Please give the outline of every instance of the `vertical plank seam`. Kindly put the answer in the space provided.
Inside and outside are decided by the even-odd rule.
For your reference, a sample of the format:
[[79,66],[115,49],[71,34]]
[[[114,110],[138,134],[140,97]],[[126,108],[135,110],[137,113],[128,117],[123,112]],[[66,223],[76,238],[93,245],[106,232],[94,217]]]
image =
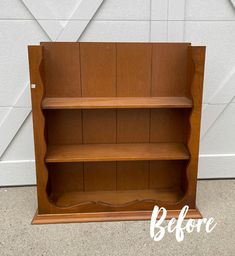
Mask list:
[[115,82],[116,80],[116,98],[118,96],[117,93],[118,95],[117,84],[117,43],[115,43],[115,52],[116,60],[115,58],[116,65],[115,69],[116,67],[116,77],[114,78],[116,78]]
[[82,43],[78,43],[79,45],[79,55],[80,69],[80,77],[81,91],[81,97],[83,97],[83,89],[82,86],[83,88],[82,77],[82,68],[81,53],[81,48],[80,44]]
[[[116,80],[115,79],[116,83],[116,98],[117,96],[117,91],[118,93],[117,87],[118,83],[117,82],[117,43],[115,43],[115,57],[116,57],[115,61],[116,65],[115,69],[116,71],[115,78]],[[118,143],[118,134],[117,136],[118,130],[118,111],[116,108],[116,143]],[[118,186],[117,178],[118,180],[118,172],[117,167],[118,169],[118,165],[117,161],[115,161],[116,173],[116,192],[118,188],[117,184]]]
[[[83,97],[82,82],[82,69],[81,64],[82,66],[81,57],[81,50],[80,43],[78,43],[79,52],[79,56],[80,70],[80,78],[81,94],[81,98]],[[84,121],[83,123],[83,111],[85,110],[81,109],[80,112],[81,110],[81,117],[80,122],[81,120],[81,125],[82,141],[82,145],[84,142],[84,136],[83,129],[84,131],[83,125]],[[83,177],[83,191],[85,192],[85,167],[84,169],[85,165],[83,161],[82,165]]]
[[[152,91],[153,75],[153,49],[155,44],[151,44],[151,69],[150,73],[151,71],[150,86],[150,96],[154,96],[152,95]],[[151,141],[151,123],[152,109],[150,109],[150,114],[149,129],[149,144]]]
[[151,68],[150,73],[150,97],[152,97],[152,83],[153,69],[152,71],[153,67],[153,45],[155,44],[151,43],[150,45],[151,47],[151,58],[150,63],[151,67],[149,68]]
[[116,161],[115,160],[116,173],[116,182],[115,187],[116,185],[116,192],[118,189],[118,184],[117,180],[118,176],[117,169],[118,162]]
[[[116,42],[115,44],[115,75],[116,91],[116,98],[118,95],[118,91],[117,87],[118,85],[117,78],[118,80],[117,75],[118,77],[117,73],[118,75],[117,66],[118,66],[117,61],[117,51],[118,47]],[[117,109],[115,110],[116,114],[116,143],[118,143],[118,133],[117,135],[118,131],[118,111]]]
[[[155,44],[151,43],[151,59],[150,76],[150,98],[152,95],[152,82],[153,78],[152,80],[153,72],[153,49],[154,45]],[[151,123],[152,109],[149,109],[149,143],[151,143]],[[148,161],[148,183],[147,185],[149,190],[150,186],[150,161]]]
[[85,188],[85,165],[83,161],[82,165],[83,169],[83,191],[85,192],[86,191]]

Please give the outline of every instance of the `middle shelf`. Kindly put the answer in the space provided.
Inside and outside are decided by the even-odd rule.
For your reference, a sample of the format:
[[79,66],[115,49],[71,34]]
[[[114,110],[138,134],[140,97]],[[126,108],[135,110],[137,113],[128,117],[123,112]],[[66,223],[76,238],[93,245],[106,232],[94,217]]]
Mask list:
[[88,98],[84,97],[76,98],[71,97],[69,98],[53,98],[45,97],[42,102],[42,108],[45,109],[109,109],[116,108],[120,109],[127,108],[192,108],[193,104],[192,99],[185,97],[98,97]]
[[182,143],[124,143],[122,144],[90,144],[68,145],[49,145],[47,151],[45,160],[47,163],[66,162],[86,162],[109,161],[124,161],[147,160],[186,160],[190,158],[190,155],[186,146]]

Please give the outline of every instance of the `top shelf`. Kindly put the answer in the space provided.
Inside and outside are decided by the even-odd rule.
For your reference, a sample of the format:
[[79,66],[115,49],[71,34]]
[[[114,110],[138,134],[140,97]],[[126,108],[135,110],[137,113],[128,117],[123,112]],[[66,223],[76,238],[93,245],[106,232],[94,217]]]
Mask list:
[[57,97],[59,98],[45,97],[42,102],[42,108],[45,109],[105,109],[120,108],[118,109],[127,108],[192,108],[193,104],[192,100],[186,97],[99,97],[87,98],[83,97],[79,98],[72,98],[74,97],[67,98]]

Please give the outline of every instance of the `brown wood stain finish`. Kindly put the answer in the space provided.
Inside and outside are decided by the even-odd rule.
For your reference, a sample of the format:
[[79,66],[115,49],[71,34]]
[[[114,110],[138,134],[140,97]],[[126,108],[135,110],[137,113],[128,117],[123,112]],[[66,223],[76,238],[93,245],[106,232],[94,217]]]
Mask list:
[[197,218],[201,216],[195,206],[202,93],[205,52],[205,47],[195,47],[188,43],[41,43],[41,46],[29,46],[30,84],[36,84],[36,88],[31,88],[32,100],[38,198],[38,211],[32,223],[50,223],[146,219],[150,218],[154,204],[168,208],[168,218],[175,216],[186,203],[191,209],[187,217]]

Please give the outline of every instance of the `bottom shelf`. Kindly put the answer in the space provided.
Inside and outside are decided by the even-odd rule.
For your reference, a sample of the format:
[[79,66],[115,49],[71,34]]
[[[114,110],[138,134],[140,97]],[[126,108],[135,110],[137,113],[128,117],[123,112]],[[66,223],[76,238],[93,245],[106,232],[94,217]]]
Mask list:
[[111,191],[104,191],[72,192],[54,193],[50,195],[50,198],[57,207],[69,207],[81,204],[90,203],[99,205],[103,205],[113,207],[122,207],[126,205],[133,204],[140,201],[154,201],[171,203],[175,203],[179,201],[183,196],[183,192],[177,187],[168,189],[142,190],[133,190]]

